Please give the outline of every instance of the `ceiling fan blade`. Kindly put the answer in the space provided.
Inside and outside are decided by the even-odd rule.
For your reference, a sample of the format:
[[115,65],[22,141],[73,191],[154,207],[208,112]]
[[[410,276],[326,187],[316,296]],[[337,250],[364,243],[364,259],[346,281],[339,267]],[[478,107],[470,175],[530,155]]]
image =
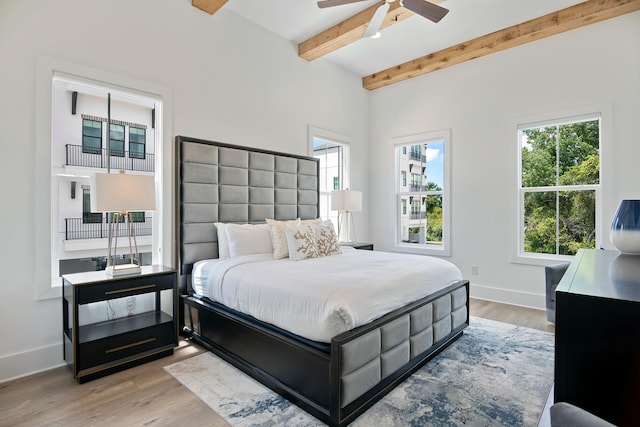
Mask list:
[[442,7],[424,0],[403,0],[403,6],[408,9],[436,23],[440,21],[449,11],[448,9]]
[[317,3],[318,7],[323,8],[336,6],[364,1],[365,0],[326,0],[322,1],[317,1]]
[[389,3],[384,3],[378,7],[374,14],[365,31],[363,37],[371,37],[375,35],[379,30],[386,15],[389,9]]

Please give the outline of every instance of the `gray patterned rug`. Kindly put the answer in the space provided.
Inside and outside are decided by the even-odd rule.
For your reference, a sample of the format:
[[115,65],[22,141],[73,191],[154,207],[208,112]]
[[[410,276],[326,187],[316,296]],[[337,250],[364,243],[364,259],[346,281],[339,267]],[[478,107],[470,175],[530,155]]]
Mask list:
[[[352,423],[354,427],[392,426],[536,426],[553,381],[554,334],[479,318],[471,317],[470,325],[465,331],[463,336],[406,380]],[[256,426],[267,427],[301,426],[308,427],[325,426],[321,422],[215,356],[207,352],[165,367],[167,371],[234,427]]]

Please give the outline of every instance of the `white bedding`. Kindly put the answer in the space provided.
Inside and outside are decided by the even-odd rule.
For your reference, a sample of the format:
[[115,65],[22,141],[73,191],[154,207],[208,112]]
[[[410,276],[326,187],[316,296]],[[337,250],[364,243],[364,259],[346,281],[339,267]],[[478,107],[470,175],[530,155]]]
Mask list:
[[300,261],[291,261],[287,259],[274,260],[271,254],[253,254],[234,258],[199,261],[194,266],[192,276],[194,292],[200,295],[314,341],[329,342],[333,336],[369,322],[393,310],[432,293],[462,278],[461,271],[452,263],[438,258],[422,256],[358,250],[344,247],[341,254]]

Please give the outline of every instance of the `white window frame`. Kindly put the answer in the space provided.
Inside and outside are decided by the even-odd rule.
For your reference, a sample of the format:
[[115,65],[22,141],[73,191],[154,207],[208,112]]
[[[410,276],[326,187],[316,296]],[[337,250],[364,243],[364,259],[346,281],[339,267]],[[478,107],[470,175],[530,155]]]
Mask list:
[[[394,187],[396,204],[396,222],[393,251],[438,256],[451,256],[451,228],[450,224],[451,212],[451,129],[443,129],[442,130],[430,131],[417,134],[391,138],[394,149],[394,163],[393,167],[395,179]],[[402,212],[401,194],[407,191],[402,191],[401,172],[399,161],[399,152],[402,146],[415,145],[443,141],[444,153],[443,190],[442,195],[443,199],[442,204],[442,244],[437,245],[431,244],[419,244],[402,242],[401,220]]]
[[[350,154],[351,143],[350,138],[339,133],[313,126],[309,126],[308,130],[309,150],[309,156],[314,158],[314,140],[318,139],[341,145],[343,149],[342,184],[342,189],[350,188],[351,152]],[[319,212],[320,217],[325,220],[330,218],[337,232],[338,228],[338,211],[331,210],[330,201],[331,190],[333,192],[333,180],[331,176],[331,185],[328,186],[328,191],[320,192],[320,198],[327,198],[327,212]],[[319,205],[320,208],[320,200]]]
[[123,90],[128,93],[135,92],[160,100],[156,113],[156,147],[155,167],[156,175],[156,207],[153,226],[153,263],[171,266],[174,262],[174,250],[171,239],[173,231],[172,180],[173,158],[172,142],[169,138],[172,133],[171,118],[172,93],[170,89],[159,85],[71,62],[57,58],[39,54],[36,59],[36,122],[34,206],[34,260],[34,268],[35,296],[37,300],[61,298],[61,281],[52,269],[53,240],[52,231],[58,226],[52,223],[52,196],[54,181],[52,177],[52,136],[53,74],[66,75],[98,85],[105,85],[114,91]]
[[[603,237],[609,225],[603,215],[603,208],[607,191],[610,173],[612,169],[610,163],[610,144],[612,132],[611,125],[611,107],[607,105],[597,105],[577,108],[518,119],[512,124],[515,131],[515,142],[512,146],[516,150],[512,158],[516,159],[515,166],[515,195],[510,230],[512,246],[510,259],[512,263],[544,266],[550,263],[573,260],[574,256],[568,255],[541,254],[525,252],[523,231],[524,217],[524,192],[521,185],[522,169],[520,130],[540,126],[569,123],[587,120],[600,119],[600,183],[596,185],[578,186],[571,186],[571,189],[595,189],[596,205],[595,203],[596,248],[602,248],[604,244]],[[544,187],[550,191],[554,191],[561,187]]]

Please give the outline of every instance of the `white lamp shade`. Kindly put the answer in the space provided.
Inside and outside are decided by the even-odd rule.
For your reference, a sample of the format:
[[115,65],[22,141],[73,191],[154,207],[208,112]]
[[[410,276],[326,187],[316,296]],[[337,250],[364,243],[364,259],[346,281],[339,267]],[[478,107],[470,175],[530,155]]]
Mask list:
[[90,190],[91,194],[91,212],[123,212],[155,210],[155,188],[154,177],[150,175],[123,174],[122,172],[118,174],[96,173],[92,178]]
[[331,192],[331,210],[346,211],[360,211],[362,207],[362,194],[360,191],[344,190],[339,190]]

